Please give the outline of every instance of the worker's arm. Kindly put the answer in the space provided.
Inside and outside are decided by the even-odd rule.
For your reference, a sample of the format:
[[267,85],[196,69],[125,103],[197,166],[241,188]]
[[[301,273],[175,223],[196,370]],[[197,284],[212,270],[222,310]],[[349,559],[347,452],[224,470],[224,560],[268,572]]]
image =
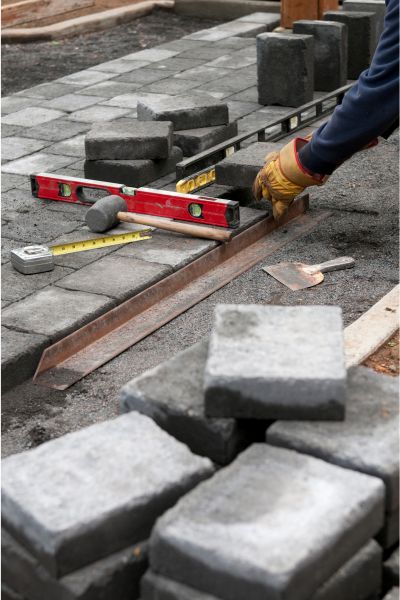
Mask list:
[[263,197],[272,200],[275,218],[280,218],[295,197],[310,185],[321,185],[335,169],[353,154],[372,143],[375,138],[391,131],[398,120],[399,104],[399,0],[386,0],[387,8],[384,30],[369,69],[362,73],[358,81],[345,96],[341,105],[336,108],[330,120],[316,131],[310,141],[298,139],[285,146],[278,155],[268,157],[266,164],[257,176],[254,185],[254,193],[257,199]]

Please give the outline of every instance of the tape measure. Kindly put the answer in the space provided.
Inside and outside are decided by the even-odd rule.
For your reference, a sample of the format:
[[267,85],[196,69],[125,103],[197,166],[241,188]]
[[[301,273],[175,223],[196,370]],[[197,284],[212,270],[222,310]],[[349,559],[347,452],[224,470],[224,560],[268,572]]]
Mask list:
[[54,256],[62,255],[89,250],[105,248],[111,246],[141,241],[152,238],[148,234],[153,230],[149,229],[138,231],[115,235],[73,242],[51,246],[41,245],[33,245],[12,250],[10,254],[11,262],[14,268],[19,272],[23,274],[32,274],[49,271],[54,269]]

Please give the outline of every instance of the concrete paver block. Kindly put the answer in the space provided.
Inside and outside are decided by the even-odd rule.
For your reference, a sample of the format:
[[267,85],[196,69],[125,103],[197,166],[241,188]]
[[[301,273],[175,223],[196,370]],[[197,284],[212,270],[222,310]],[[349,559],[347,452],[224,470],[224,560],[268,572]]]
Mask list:
[[95,123],[114,120],[120,117],[128,115],[131,112],[129,108],[123,108],[112,106],[96,105],[70,113],[69,118],[76,121]]
[[183,584],[167,578],[148,570],[142,579],[141,584],[141,600],[219,600],[216,596],[205,593]]
[[230,34],[238,37],[254,37],[261,33],[267,32],[267,27],[264,23],[256,22],[246,22],[238,20],[233,21],[227,22],[217,26],[214,30],[225,31],[230,32]]
[[[167,266],[124,256],[114,255],[102,258],[57,281],[57,286],[71,290],[75,290],[97,294],[102,294],[121,301],[133,296],[171,273],[171,269]],[[143,241],[138,243],[147,243]]]
[[148,65],[151,61],[141,60],[127,60],[124,56],[122,58],[110,61],[105,62],[91,67],[92,70],[96,70],[104,72],[109,72],[115,74],[122,74],[126,72],[130,72],[137,69]]
[[343,420],[345,411],[346,379],[341,308],[332,306],[297,306],[293,307],[246,305],[216,305],[204,381],[206,397],[206,415],[220,417],[273,419],[304,419]]
[[102,98],[98,98],[91,96],[87,96],[82,94],[74,93],[70,93],[63,96],[60,96],[48,101],[45,105],[49,108],[61,110],[65,112],[72,112],[86,108],[101,101]]
[[135,412],[91,426],[43,444],[35,449],[8,457],[2,461],[3,526],[24,545],[54,577],[62,576],[147,538],[156,518],[177,501],[180,496],[214,472],[210,460],[193,455],[186,446],[178,442],[163,431],[150,419]]
[[324,14],[324,19],[331,21],[335,21],[340,22],[346,25],[348,29],[348,52],[347,75],[349,79],[357,79],[362,71],[368,68],[371,62],[376,45],[376,14],[368,12],[342,11],[329,11]]
[[57,80],[49,83],[40,84],[31,88],[24,90],[24,95],[33,98],[50,100],[54,98],[75,92],[77,88],[71,84],[61,83]]
[[[199,86],[199,82],[206,82],[215,80],[230,74],[230,71],[225,68],[219,68],[209,63],[207,64],[196,67],[177,73],[174,77],[175,79],[188,80],[195,81]],[[223,58],[229,58],[228,56]]]
[[9,160],[14,160],[38,151],[49,145],[49,142],[44,140],[38,140],[22,137],[15,136],[11,137],[7,137],[2,139],[2,159]]
[[[216,183],[234,187],[251,188],[259,170],[263,166],[266,155],[272,152],[279,151],[281,144],[277,143],[272,143],[258,142],[238,151],[216,164]],[[262,121],[266,122],[267,118],[262,117]]]
[[47,140],[55,142],[68,139],[81,133],[87,131],[91,128],[91,123],[73,121],[65,119],[56,119],[40,126],[30,127],[23,132],[24,137]]
[[399,506],[394,511],[385,513],[384,525],[382,529],[376,537],[377,540],[382,547],[386,550],[394,547],[399,541]]
[[39,361],[42,352],[48,343],[48,339],[44,336],[35,334],[25,333],[2,327],[1,336],[2,349],[1,362],[1,383],[3,392],[7,390],[33,375]]
[[[155,68],[156,65],[152,64],[152,68],[145,68],[136,70],[131,73],[122,75],[113,81],[117,86],[120,83],[132,83],[140,85],[149,84],[158,81],[163,80],[174,75],[177,72],[174,70],[161,69]],[[122,89],[119,93],[113,94],[113,97],[120,95],[126,95]]]
[[182,160],[183,155],[180,148],[173,147],[170,157],[166,159],[156,160],[144,159],[146,160],[105,160],[85,161],[84,169],[86,178],[110,181],[136,187],[142,186],[173,171],[177,163]]
[[145,61],[149,63],[157,62],[163,60],[170,58],[174,56],[179,53],[179,51],[155,47],[157,48],[151,48],[140,51],[124,56],[123,59],[130,62],[133,61]]
[[23,332],[40,334],[48,336],[54,340],[73,331],[103,313],[114,305],[114,301],[107,297],[96,294],[64,290],[58,287],[50,286],[30,296],[5,308],[2,313],[2,324],[12,329],[17,328]]
[[53,270],[37,274],[33,277],[26,276],[16,271],[10,262],[2,266],[1,274],[2,300],[13,302],[17,301],[51,284],[73,272],[73,270],[65,267],[57,266]]
[[163,121],[172,121],[175,130],[181,130],[193,128],[204,127],[219,125],[225,125],[229,123],[229,115],[228,108],[226,104],[207,97],[202,98],[198,96],[181,96],[176,98],[158,99],[153,100],[139,101],[137,107],[138,119],[144,121],[150,120]]
[[344,0],[343,5],[343,10],[348,11],[352,11],[371,12],[375,13],[376,17],[376,37],[375,48],[383,31],[384,27],[384,21],[386,13],[386,5],[385,0]]
[[22,109],[16,112],[11,113],[1,119],[1,123],[20,126],[23,127],[33,127],[65,116],[64,112],[57,110],[40,107],[32,106],[31,107]]
[[236,50],[248,47],[254,45],[254,39],[250,38],[245,38],[237,37],[233,35],[233,36],[217,41],[214,45],[218,48],[221,48],[233,50]]
[[80,134],[69,139],[63,140],[52,145],[45,150],[50,153],[59,154],[70,156],[80,157],[85,158],[85,134]]
[[105,159],[115,160],[120,159],[124,160],[143,159],[161,159],[169,157],[172,147],[172,124],[167,122],[143,122],[125,119],[120,123],[116,121],[104,124],[100,129],[97,125],[86,135],[85,144],[86,158],[90,160]]
[[383,564],[385,584],[386,582],[389,588],[394,585],[399,585],[399,562],[400,558],[399,553],[399,547],[393,552],[392,552],[388,559]]
[[211,480],[203,483],[183,498],[158,520],[152,533],[150,545],[150,566],[157,573],[225,600],[236,600],[266,598],[273,600],[308,600],[329,578],[361,549],[381,526],[383,514],[384,486],[379,479],[331,465],[315,458],[266,445],[255,444],[246,450],[229,466],[218,471]]
[[153,93],[162,93],[174,96],[188,93],[191,89],[196,87],[199,85],[198,81],[186,79],[169,78],[158,81],[148,85],[142,89],[147,92]]
[[[298,107],[312,100],[314,88],[314,36],[283,33],[266,33],[257,36],[258,93],[259,97],[259,103],[264,105],[275,104],[293,107]],[[298,77],[300,72],[302,76]]]
[[363,367],[358,367],[350,370],[348,377],[348,387],[346,407],[346,420],[342,423],[306,422],[277,422],[266,432],[268,443],[289,448],[321,458],[335,464],[362,472],[381,478],[386,485],[386,510],[391,511],[399,506],[399,453],[398,430],[398,379],[377,373]]
[[86,69],[68,75],[57,80],[60,83],[70,84],[78,87],[75,91],[79,91],[79,88],[86,87],[111,78],[116,74],[110,73],[102,72],[90,69]]
[[41,102],[28,97],[19,96],[15,95],[8,96],[2,97],[1,104],[1,114],[4,115],[12,113],[28,107],[35,106],[40,106]]
[[213,127],[209,127],[193,129],[183,130],[176,132],[173,135],[174,144],[182,149],[183,155],[189,157],[201,152],[233,137],[237,135],[238,130],[236,121],[229,124]]
[[151,417],[169,433],[187,445],[194,453],[206,456],[218,464],[227,464],[246,446],[253,441],[259,440],[259,427],[253,423],[238,422],[233,419],[220,419],[206,418],[204,410],[203,374],[207,357],[208,341],[205,340],[182,352],[168,361],[132,380],[122,388],[120,397],[121,411],[138,411]]
[[280,15],[276,13],[262,12],[256,12],[241,17],[235,20],[240,22],[261,23],[267,26],[266,31],[271,31],[280,25]]
[[141,83],[131,83],[119,81],[113,79],[96,84],[83,89],[84,94],[88,96],[97,96],[100,98],[99,102],[103,99],[108,99],[116,96],[120,94],[128,93],[132,93],[144,85]]
[[[251,65],[255,65],[257,61],[256,57],[242,55],[239,51],[230,56],[225,56],[219,57],[208,63],[207,62],[207,66],[212,67],[228,69],[236,69],[245,68]],[[227,74],[229,76],[229,70]]]
[[396,588],[393,588],[385,595],[383,600],[399,600],[400,595],[399,594],[399,587],[394,587]]
[[343,23],[332,21],[299,20],[293,23],[293,33],[303,35],[312,35],[314,39],[314,86],[316,90],[323,91],[332,91],[345,85],[347,81],[348,41],[348,33],[347,26]]
[[55,155],[44,152],[38,152],[33,154],[14,160],[2,165],[2,172],[29,176],[32,173],[44,171],[47,172],[51,172],[56,169],[70,165],[73,160],[70,156]]
[[34,556],[30,553],[3,528],[1,535],[2,559],[2,569],[3,579],[12,587],[33,600],[51,599],[64,600],[90,600],[96,598],[118,598],[118,600],[131,600],[139,597],[139,581],[146,569],[147,563],[147,543],[129,547],[93,563],[59,579],[53,578],[37,560]]

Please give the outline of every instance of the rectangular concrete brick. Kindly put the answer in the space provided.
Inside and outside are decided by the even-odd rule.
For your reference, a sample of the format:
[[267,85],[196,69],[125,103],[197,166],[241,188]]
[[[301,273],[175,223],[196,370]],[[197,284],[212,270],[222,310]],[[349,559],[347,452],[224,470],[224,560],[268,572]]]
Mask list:
[[59,154],[81,158],[85,157],[85,134],[80,134],[76,136],[69,139],[64,140],[51,145],[46,148],[46,152],[50,153]]
[[[314,88],[314,41],[313,36],[283,33],[267,33],[257,36],[258,93],[258,102],[263,105],[276,104],[293,107],[297,107],[312,100]],[[298,77],[300,72],[302,76]]]
[[43,124],[61,117],[65,116],[65,113],[59,110],[50,109],[32,106],[12,113],[6,116],[1,119],[2,124],[17,125],[23,127],[31,127]]
[[221,417],[272,419],[302,419],[343,420],[345,412],[346,382],[341,308],[332,306],[298,306],[294,307],[243,305],[216,305],[204,380],[206,415]]
[[91,123],[77,122],[61,118],[54,120],[39,126],[31,127],[24,130],[23,135],[25,137],[47,140],[55,142],[68,139],[74,136],[89,130],[91,127]]
[[179,440],[188,445],[193,452],[207,457],[219,464],[228,464],[245,447],[251,442],[259,440],[260,426],[252,422],[207,418],[204,411],[203,375],[208,351],[208,340],[204,340],[157,367],[132,380],[122,388],[120,398],[121,411],[137,411],[152,417],[157,424]]
[[266,598],[270,600],[308,600],[328,579],[363,547],[380,527],[383,515],[384,486],[379,479],[331,465],[320,460],[291,451],[254,443],[229,466],[222,469],[209,481],[201,484],[158,520],[152,533],[150,545],[150,567],[157,573],[224,600],[236,600]]
[[346,410],[346,420],[342,423],[331,423],[277,422],[266,432],[268,443],[293,449],[300,452],[312,455],[337,465],[366,473],[381,478],[386,485],[386,511],[392,511],[399,506],[399,464],[398,419],[398,382],[396,378],[379,374],[362,366],[349,371]]
[[162,93],[167,94],[171,96],[177,96],[186,93],[193,88],[195,88],[200,84],[195,80],[193,81],[188,78],[186,79],[169,78],[152,83],[141,89],[145,92],[158,93]]
[[399,587],[394,587],[396,588],[393,588],[385,595],[383,600],[399,600]]
[[382,547],[386,550],[394,547],[399,541],[399,506],[394,511],[385,513],[384,521],[384,525],[382,529],[376,537],[377,540]]
[[314,39],[314,86],[316,90],[323,91],[332,91],[345,85],[347,81],[348,43],[348,34],[346,24],[333,21],[328,21],[300,20],[293,23],[293,30],[294,34],[307,35],[312,35]]
[[132,111],[128,108],[122,108],[114,106],[107,106],[98,104],[93,106],[70,113],[69,117],[71,120],[92,123],[101,123],[114,120],[120,117],[126,116]]
[[2,266],[1,273],[2,300],[13,302],[20,300],[41,289],[65,277],[74,272],[70,268],[58,266],[49,271],[35,274],[35,277],[31,277],[25,276],[15,270],[11,263],[9,262]]
[[[354,600],[372,600],[378,597],[381,585],[381,569],[382,551],[379,545],[374,541],[370,541],[348,561],[312,596],[310,600]],[[141,596],[142,600],[192,600],[218,600],[215,596],[211,596],[180,583],[156,574],[149,570],[142,579],[141,586],[142,591]]]
[[186,446],[178,442],[163,431],[150,419],[135,412],[60,437],[29,451],[8,457],[2,461],[2,503],[4,527],[32,553],[53,577],[60,577],[147,538],[157,517],[177,501],[180,496],[214,472],[210,460],[193,455]]
[[276,13],[262,12],[255,12],[236,19],[236,22],[240,22],[261,23],[267,26],[266,31],[271,31],[280,25],[280,15]]
[[267,32],[267,28],[266,24],[258,22],[246,22],[238,20],[234,20],[223,24],[213,29],[216,30],[229,32],[231,36],[232,35],[239,37],[254,37],[261,33]]
[[37,172],[51,172],[58,168],[62,168],[71,164],[74,160],[69,156],[56,155],[43,152],[36,152],[36,153],[25,156],[2,165],[2,172],[28,176],[32,173]]
[[[238,151],[216,164],[216,183],[220,185],[227,185],[232,187],[251,188],[259,170],[263,167],[265,156],[272,152],[279,151],[281,144],[277,143],[270,143],[258,142]],[[266,122],[267,118],[261,117]]]
[[105,180],[110,182],[121,183],[130,186],[137,187],[142,186],[175,170],[176,164],[182,160],[183,155],[180,148],[173,147],[170,157],[166,159],[156,160],[147,159],[141,160],[86,160],[84,166],[85,177],[91,179]]
[[1,363],[1,379],[2,391],[4,392],[13,387],[34,374],[42,352],[49,343],[49,341],[46,336],[20,332],[2,326],[1,337],[2,348]]
[[235,122],[229,123],[231,124],[218,126],[184,130],[173,133],[174,145],[180,147],[184,156],[190,157],[231,138],[236,136],[238,132],[237,123]]
[[167,122],[151,122],[145,123],[135,120],[124,119],[121,123],[117,121],[104,124],[101,128],[95,127],[86,135],[85,144],[86,158],[90,160],[105,159],[113,160],[154,159],[164,159],[168,157],[172,149],[172,124]]
[[139,582],[147,567],[147,543],[129,546],[125,549],[93,563],[59,579],[53,578],[37,560],[34,556],[27,551],[23,546],[4,529],[2,529],[1,536],[2,562],[2,578],[6,583],[31,600],[94,600],[99,597],[105,600],[115,598],[119,600],[136,600],[139,596]]
[[335,21],[340,22],[346,25],[348,30],[348,53],[347,74],[349,79],[357,79],[362,71],[368,68],[372,59],[376,44],[376,17],[374,13],[366,12],[342,11],[329,11],[324,14],[324,19],[331,21]]
[[83,109],[93,105],[101,101],[102,98],[97,98],[92,96],[88,96],[83,94],[74,93],[70,93],[50,100],[46,103],[46,107],[49,108],[61,110],[67,112],[71,112]]
[[399,547],[395,551],[390,554],[389,558],[386,559],[383,566],[383,572],[384,582],[387,587],[391,587],[395,585],[399,586],[399,562],[400,558],[399,553]]
[[383,31],[384,27],[384,21],[386,13],[386,5],[385,0],[344,0],[343,5],[343,10],[347,11],[366,12],[371,12],[375,13],[376,17],[376,39],[375,48]]
[[38,151],[49,145],[49,142],[44,140],[38,140],[16,136],[11,137],[7,137],[2,140],[2,159],[10,160],[14,160]]
[[198,96],[181,96],[166,99],[139,101],[137,107],[138,119],[144,121],[153,120],[160,121],[172,121],[175,130],[179,130],[202,127],[206,127],[218,125],[227,125],[229,122],[229,112],[226,104],[206,97],[202,98]]

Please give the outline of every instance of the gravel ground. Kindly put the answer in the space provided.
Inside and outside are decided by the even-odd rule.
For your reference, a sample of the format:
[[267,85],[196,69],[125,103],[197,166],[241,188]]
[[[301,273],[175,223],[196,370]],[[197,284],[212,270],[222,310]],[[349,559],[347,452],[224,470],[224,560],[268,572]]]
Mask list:
[[148,15],[111,29],[50,42],[37,42],[26,44],[2,44],[2,97],[33,86],[56,79],[89,67],[147,48],[180,38],[184,35],[216,25],[217,21],[198,19],[194,20],[190,17],[179,16],[170,10],[157,9]]

